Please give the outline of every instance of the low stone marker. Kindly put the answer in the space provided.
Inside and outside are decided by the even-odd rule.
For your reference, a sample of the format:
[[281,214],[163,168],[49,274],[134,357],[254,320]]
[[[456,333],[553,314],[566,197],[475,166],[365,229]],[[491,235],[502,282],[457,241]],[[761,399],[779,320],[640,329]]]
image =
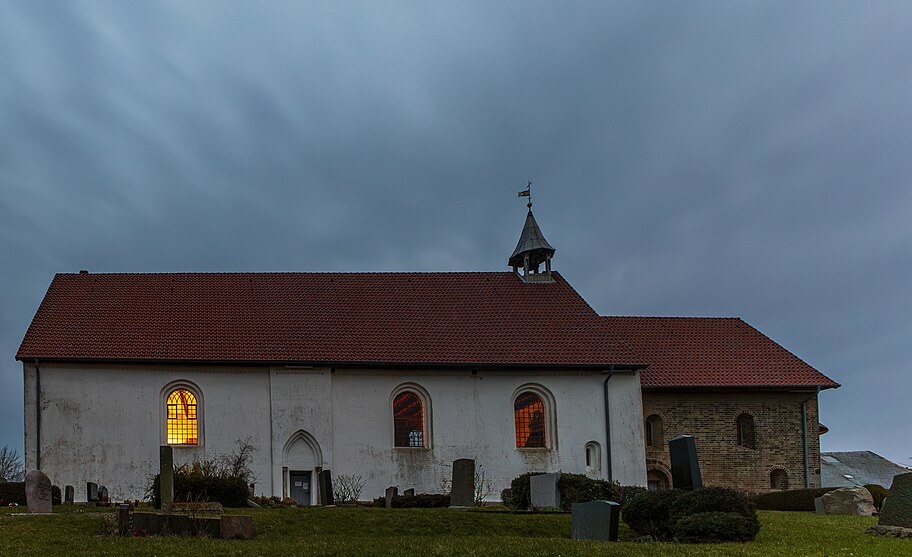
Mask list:
[[818,497],[814,499],[815,507],[815,513],[818,515],[825,515],[825,509],[822,497]]
[[458,459],[453,462],[450,501],[450,507],[470,507],[474,506],[475,500],[475,461],[472,459]]
[[52,487],[48,476],[39,470],[30,470],[25,477],[25,490],[28,509],[28,513],[52,513]]
[[408,489],[406,489],[402,494],[406,497],[414,497],[415,495],[415,490],[412,488]]
[[109,503],[109,499],[108,490],[106,486],[100,486],[98,489],[98,498],[99,502],[104,503]]
[[393,500],[398,494],[398,488],[394,486],[391,486],[386,489],[385,494],[385,508],[392,508],[392,504]]
[[830,515],[845,515],[872,516],[876,510],[873,503],[873,498],[868,490],[862,487],[854,488],[840,488],[827,493],[822,496],[823,503],[825,514]]
[[879,517],[878,524],[884,526],[894,526],[904,528],[912,528],[912,473],[905,473],[894,476],[888,495],[884,501]]
[[324,469],[319,474],[318,479],[318,483],[320,504],[324,506],[330,506],[334,505],[334,496],[332,486],[331,471],[328,469]]
[[572,503],[572,539],[596,540],[617,541],[619,524],[620,505],[614,501],[597,500],[584,503]]
[[168,509],[173,501],[174,495],[173,458],[173,450],[171,446],[165,445],[160,447],[160,497],[162,509]]
[[66,485],[64,489],[64,499],[63,504],[68,505],[72,505],[74,502],[74,495],[75,493],[74,486],[70,485]]
[[96,503],[98,500],[98,485],[94,482],[86,482],[86,501],[89,503]]
[[558,485],[560,477],[560,473],[548,473],[546,474],[541,474],[530,477],[530,498],[532,507],[536,509],[560,507],[560,491]]
[[679,435],[668,442],[672,476],[672,481],[674,489],[694,490],[702,487],[702,481],[695,443],[695,438],[690,435]]

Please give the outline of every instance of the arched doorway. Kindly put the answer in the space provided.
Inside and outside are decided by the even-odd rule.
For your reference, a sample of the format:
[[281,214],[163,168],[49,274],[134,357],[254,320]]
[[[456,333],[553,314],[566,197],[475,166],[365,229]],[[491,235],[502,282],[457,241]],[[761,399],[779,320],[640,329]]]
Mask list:
[[653,469],[647,471],[647,486],[650,491],[652,491],[668,489],[669,483],[667,475],[661,471]]
[[322,454],[319,446],[314,437],[305,431],[300,430],[290,437],[284,448],[283,455],[283,496],[295,499],[299,505],[305,506],[315,504],[317,500],[316,474],[322,467]]

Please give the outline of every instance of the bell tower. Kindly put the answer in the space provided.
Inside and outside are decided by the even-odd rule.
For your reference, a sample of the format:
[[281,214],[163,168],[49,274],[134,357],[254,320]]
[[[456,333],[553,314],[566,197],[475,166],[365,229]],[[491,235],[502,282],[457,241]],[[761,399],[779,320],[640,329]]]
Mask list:
[[[514,251],[507,262],[525,283],[548,283],[553,282],[551,271],[551,260],[556,250],[545,239],[537,223],[531,210],[531,180],[526,189],[520,192],[518,196],[530,198],[527,204],[528,211],[521,235]],[[543,263],[545,270],[540,270]]]

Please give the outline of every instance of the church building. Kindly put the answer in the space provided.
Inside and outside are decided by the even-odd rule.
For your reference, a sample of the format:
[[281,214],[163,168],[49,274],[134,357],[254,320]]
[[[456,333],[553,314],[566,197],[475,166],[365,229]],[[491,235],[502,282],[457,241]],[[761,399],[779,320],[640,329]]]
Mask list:
[[530,209],[518,244],[508,261],[513,271],[449,273],[264,273],[56,274],[16,354],[24,373],[26,468],[43,470],[58,485],[100,481],[116,499],[141,497],[158,466],[158,445],[172,445],[177,464],[232,452],[240,440],[254,445],[255,493],[294,498],[304,505],[318,502],[315,474],[327,468],[335,475],[360,475],[366,483],[361,498],[378,497],[388,485],[430,493],[446,492],[454,459],[471,458],[484,470],[493,501],[514,477],[529,471],[582,473],[628,485],[670,486],[666,439],[683,432],[696,435],[705,482],[756,491],[789,485],[819,485],[817,393],[838,385],[739,319],[605,317],[598,315],[551,265],[555,250],[544,238]]

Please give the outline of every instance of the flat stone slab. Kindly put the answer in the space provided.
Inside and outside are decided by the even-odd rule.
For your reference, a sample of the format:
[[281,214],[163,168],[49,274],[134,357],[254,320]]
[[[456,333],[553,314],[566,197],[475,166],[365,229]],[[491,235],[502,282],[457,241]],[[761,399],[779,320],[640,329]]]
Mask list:
[[888,526],[874,525],[865,532],[871,535],[877,535],[885,537],[904,538],[912,539],[912,528],[906,528],[895,526]]
[[893,526],[905,528],[912,528],[912,473],[905,473],[894,476],[888,495],[884,500],[878,522],[878,526]]
[[170,509],[173,512],[192,513],[196,512],[222,514],[224,511],[222,504],[217,502],[172,502]]
[[572,503],[572,522],[571,533],[573,539],[613,541],[618,540],[618,534],[620,510],[620,505],[614,501],[597,500],[584,503]]

